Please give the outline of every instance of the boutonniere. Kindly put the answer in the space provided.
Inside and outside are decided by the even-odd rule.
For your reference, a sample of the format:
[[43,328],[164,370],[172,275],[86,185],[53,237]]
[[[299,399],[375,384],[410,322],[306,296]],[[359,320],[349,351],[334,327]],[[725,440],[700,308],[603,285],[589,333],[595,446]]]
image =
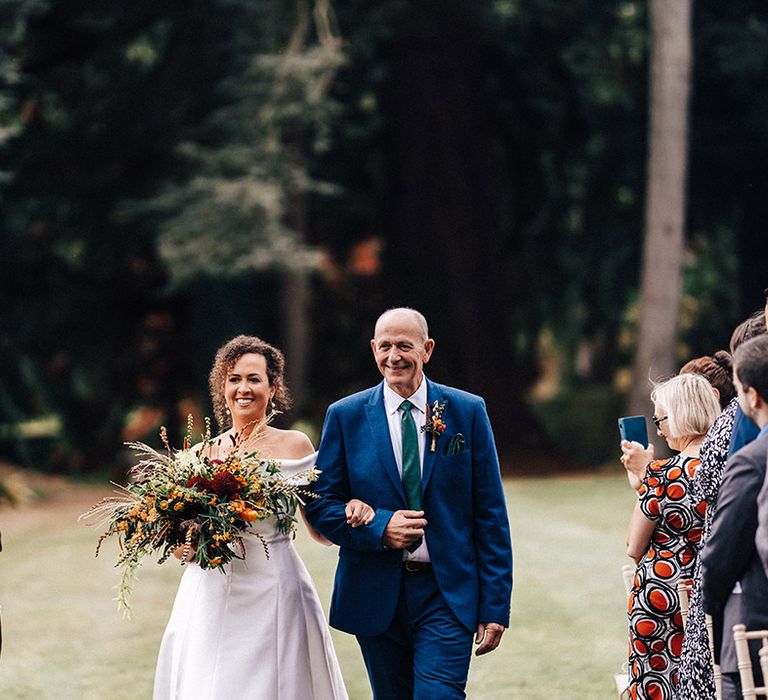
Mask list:
[[427,432],[431,434],[431,440],[430,451],[435,453],[437,438],[446,430],[446,425],[442,418],[442,414],[445,408],[445,402],[440,403],[436,400],[431,408],[427,402],[426,409],[426,422],[421,428],[421,432]]

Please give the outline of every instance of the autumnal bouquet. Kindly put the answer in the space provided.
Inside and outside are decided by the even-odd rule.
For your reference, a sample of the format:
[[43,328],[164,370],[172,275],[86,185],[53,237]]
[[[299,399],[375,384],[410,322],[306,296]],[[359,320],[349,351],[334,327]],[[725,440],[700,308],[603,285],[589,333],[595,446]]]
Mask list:
[[182,566],[190,558],[203,569],[223,569],[232,558],[243,559],[246,553],[241,537],[250,533],[259,539],[268,558],[268,544],[258,532],[250,529],[255,521],[274,518],[278,532],[288,534],[295,530],[295,510],[306,498],[314,496],[303,487],[318,478],[319,472],[316,468],[288,477],[282,476],[279,462],[261,457],[247,446],[251,439],[243,441],[233,438],[232,450],[224,460],[209,458],[213,444],[208,419],[202,443],[192,449],[192,425],[190,416],[183,450],[173,451],[169,445],[165,429],[161,428],[161,438],[166,449],[164,454],[141,442],[125,443],[139,454],[140,462],[129,471],[129,485],[118,487],[117,495],[105,498],[80,517],[104,523],[108,529],[100,536],[96,549],[97,557],[103,540],[117,534],[120,549],[116,566],[123,569],[118,591],[118,604],[129,613],[128,601],[136,571],[146,556],[160,552],[158,563],[164,563],[180,546]]

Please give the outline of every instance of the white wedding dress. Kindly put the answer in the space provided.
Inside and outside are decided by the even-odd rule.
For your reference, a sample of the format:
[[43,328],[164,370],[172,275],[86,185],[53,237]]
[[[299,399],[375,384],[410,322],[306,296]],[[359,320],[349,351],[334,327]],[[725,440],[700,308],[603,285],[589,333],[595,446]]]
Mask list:
[[[245,536],[246,560],[233,559],[224,573],[217,570],[204,570],[195,564],[186,565],[159,652],[154,687],[154,700],[348,700],[325,618],[313,583],[289,536],[277,533],[273,519],[254,523],[254,527],[269,544],[269,560],[265,556],[261,542],[254,536]],[[316,453],[300,460],[280,460],[284,475],[298,474],[314,466]]]

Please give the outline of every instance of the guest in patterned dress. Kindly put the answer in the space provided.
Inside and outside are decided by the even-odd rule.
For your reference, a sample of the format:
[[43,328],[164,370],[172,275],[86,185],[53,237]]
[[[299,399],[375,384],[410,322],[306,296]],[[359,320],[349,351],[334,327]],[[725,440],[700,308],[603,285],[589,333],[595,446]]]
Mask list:
[[652,446],[646,451],[637,443],[622,444],[622,462],[633,464],[626,469],[629,481],[638,494],[638,501],[630,521],[627,540],[627,553],[638,564],[628,602],[629,636],[629,692],[632,699],[664,700],[674,697],[683,638],[683,626],[676,586],[680,577],[690,579],[699,544],[706,506],[704,501],[694,504],[687,498],[692,480],[700,464],[699,451],[705,436],[720,412],[720,406],[709,382],[698,374],[683,374],[657,385],[651,395],[655,413],[653,419],[659,435],[665,438],[670,449],[678,453],[669,459],[650,461],[641,480],[637,474],[636,459],[652,454]]
[[[701,540],[699,546],[700,552],[708,538],[716,508],[718,493],[727,456],[738,401],[732,379],[732,357],[724,351],[719,351],[712,357],[706,356],[692,360],[681,368],[680,373],[694,373],[703,375],[717,392],[723,411],[713,424],[703,442],[700,451],[701,464],[690,484],[688,497],[691,504],[706,501],[706,510]],[[701,597],[701,566],[700,557],[696,556],[693,572],[688,614],[679,666],[679,676],[676,694],[677,700],[716,700],[712,657]]]

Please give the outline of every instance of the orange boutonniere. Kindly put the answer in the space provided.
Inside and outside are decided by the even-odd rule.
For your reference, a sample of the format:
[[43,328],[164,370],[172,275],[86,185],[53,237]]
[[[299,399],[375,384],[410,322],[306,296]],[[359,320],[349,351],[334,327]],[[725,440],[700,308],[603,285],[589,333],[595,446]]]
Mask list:
[[431,438],[430,451],[435,453],[437,438],[446,430],[446,425],[442,418],[442,414],[445,408],[445,402],[441,403],[435,401],[431,408],[427,402],[426,411],[426,423],[421,427],[421,431],[431,433]]

